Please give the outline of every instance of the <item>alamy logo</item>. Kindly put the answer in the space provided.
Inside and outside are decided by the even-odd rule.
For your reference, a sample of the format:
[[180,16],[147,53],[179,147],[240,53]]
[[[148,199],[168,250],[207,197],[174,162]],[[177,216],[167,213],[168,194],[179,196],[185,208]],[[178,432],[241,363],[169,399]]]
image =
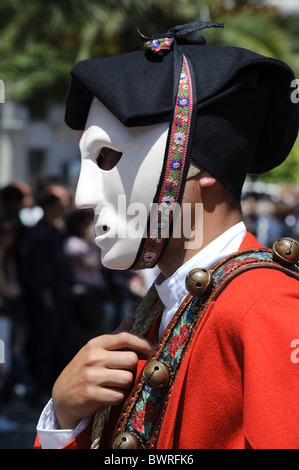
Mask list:
[[295,364],[299,362],[299,339],[293,339],[290,346],[291,348],[295,348],[292,352],[290,356],[291,362]]
[[0,103],[5,103],[5,86],[4,81],[0,79]]
[[5,361],[5,348],[4,341],[2,340],[0,340],[0,364],[3,364]]
[[[148,209],[143,203],[131,203],[127,205],[126,195],[119,195],[117,207],[108,203],[98,207],[95,211],[97,218],[101,217],[102,220],[127,220],[126,224],[113,225],[109,227],[105,225],[102,232],[96,230],[97,236],[106,232],[106,238],[123,238],[138,239],[148,236],[153,239],[158,239],[169,238],[171,225],[173,223],[172,238],[185,238],[185,248],[192,249],[196,249],[202,247],[203,237],[203,207],[202,203],[195,203],[194,207],[190,203],[176,204],[171,197],[165,197],[161,204],[153,203],[150,206],[150,214],[148,214]],[[148,231],[143,230],[146,226],[150,227]],[[148,225],[148,216],[150,220]]]
[[294,79],[291,83],[291,88],[296,88],[292,91],[291,95],[291,99],[292,103],[296,104],[299,103],[299,91],[298,87],[299,83],[299,79]]

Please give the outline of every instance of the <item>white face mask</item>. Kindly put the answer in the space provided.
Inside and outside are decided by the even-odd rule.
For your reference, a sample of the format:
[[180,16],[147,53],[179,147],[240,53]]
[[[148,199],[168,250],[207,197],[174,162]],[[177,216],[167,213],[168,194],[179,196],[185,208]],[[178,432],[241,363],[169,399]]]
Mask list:
[[[161,174],[169,127],[169,123],[140,127],[126,127],[95,97],[91,105],[85,129],[80,142],[80,146],[82,161],[75,202],[78,208],[93,208],[95,212],[95,243],[101,250],[101,257],[103,265],[112,269],[129,269],[134,262],[144,234],[146,230],[150,207],[156,193]],[[112,153],[109,149],[116,151]]]

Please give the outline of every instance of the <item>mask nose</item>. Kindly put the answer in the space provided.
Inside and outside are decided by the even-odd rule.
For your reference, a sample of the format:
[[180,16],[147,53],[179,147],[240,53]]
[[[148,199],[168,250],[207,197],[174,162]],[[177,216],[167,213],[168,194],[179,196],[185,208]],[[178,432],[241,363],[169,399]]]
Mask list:
[[75,195],[75,204],[78,209],[86,209],[93,208],[101,203],[100,196],[102,192],[102,188],[101,179],[96,167],[91,161],[82,161],[81,168]]

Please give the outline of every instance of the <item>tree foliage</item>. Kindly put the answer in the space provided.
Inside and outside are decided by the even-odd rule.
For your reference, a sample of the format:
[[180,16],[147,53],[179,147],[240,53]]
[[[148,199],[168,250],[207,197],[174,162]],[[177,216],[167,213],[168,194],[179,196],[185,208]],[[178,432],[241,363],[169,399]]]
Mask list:
[[[1,38],[0,45],[1,69],[0,78],[5,81],[7,97],[28,105],[33,115],[42,114],[50,101],[63,102],[69,80],[69,72],[78,60],[116,54],[143,47],[135,32],[138,25],[146,35],[167,31],[170,27],[198,19],[224,21],[226,26],[223,30],[207,30],[204,34],[209,44],[236,45],[254,50],[259,53],[281,59],[290,64],[299,78],[299,19],[281,15],[276,9],[265,7],[262,1],[232,0],[148,0],[52,0],[48,3],[37,0],[0,0],[0,16]],[[285,179],[289,181],[299,176],[299,142],[293,150],[293,163],[279,169]],[[266,178],[273,178],[271,173]],[[274,171],[274,178],[278,177]]]

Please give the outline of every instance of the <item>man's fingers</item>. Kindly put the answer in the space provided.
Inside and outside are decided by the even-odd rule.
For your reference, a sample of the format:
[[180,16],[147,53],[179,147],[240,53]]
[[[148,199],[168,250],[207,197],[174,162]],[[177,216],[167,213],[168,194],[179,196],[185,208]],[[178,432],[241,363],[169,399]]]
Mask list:
[[130,333],[125,331],[119,333],[110,335],[104,335],[100,337],[91,340],[95,346],[98,346],[109,351],[120,351],[126,349],[145,354],[146,356],[150,355],[153,349],[153,345],[146,339]]
[[138,358],[137,354],[133,351],[107,351],[104,357],[102,354],[97,362],[102,366],[106,367],[108,369],[117,369],[130,370],[134,370],[138,362]]
[[102,387],[100,393],[98,406],[101,406],[102,403],[105,403],[105,405],[112,406],[119,405],[124,399],[126,395],[125,391],[121,389],[110,387]]
[[107,387],[126,390],[127,389],[131,386],[134,379],[134,376],[132,372],[127,370],[116,370],[110,369],[112,370],[106,370],[105,376],[102,377],[98,384],[99,385],[103,387]]

